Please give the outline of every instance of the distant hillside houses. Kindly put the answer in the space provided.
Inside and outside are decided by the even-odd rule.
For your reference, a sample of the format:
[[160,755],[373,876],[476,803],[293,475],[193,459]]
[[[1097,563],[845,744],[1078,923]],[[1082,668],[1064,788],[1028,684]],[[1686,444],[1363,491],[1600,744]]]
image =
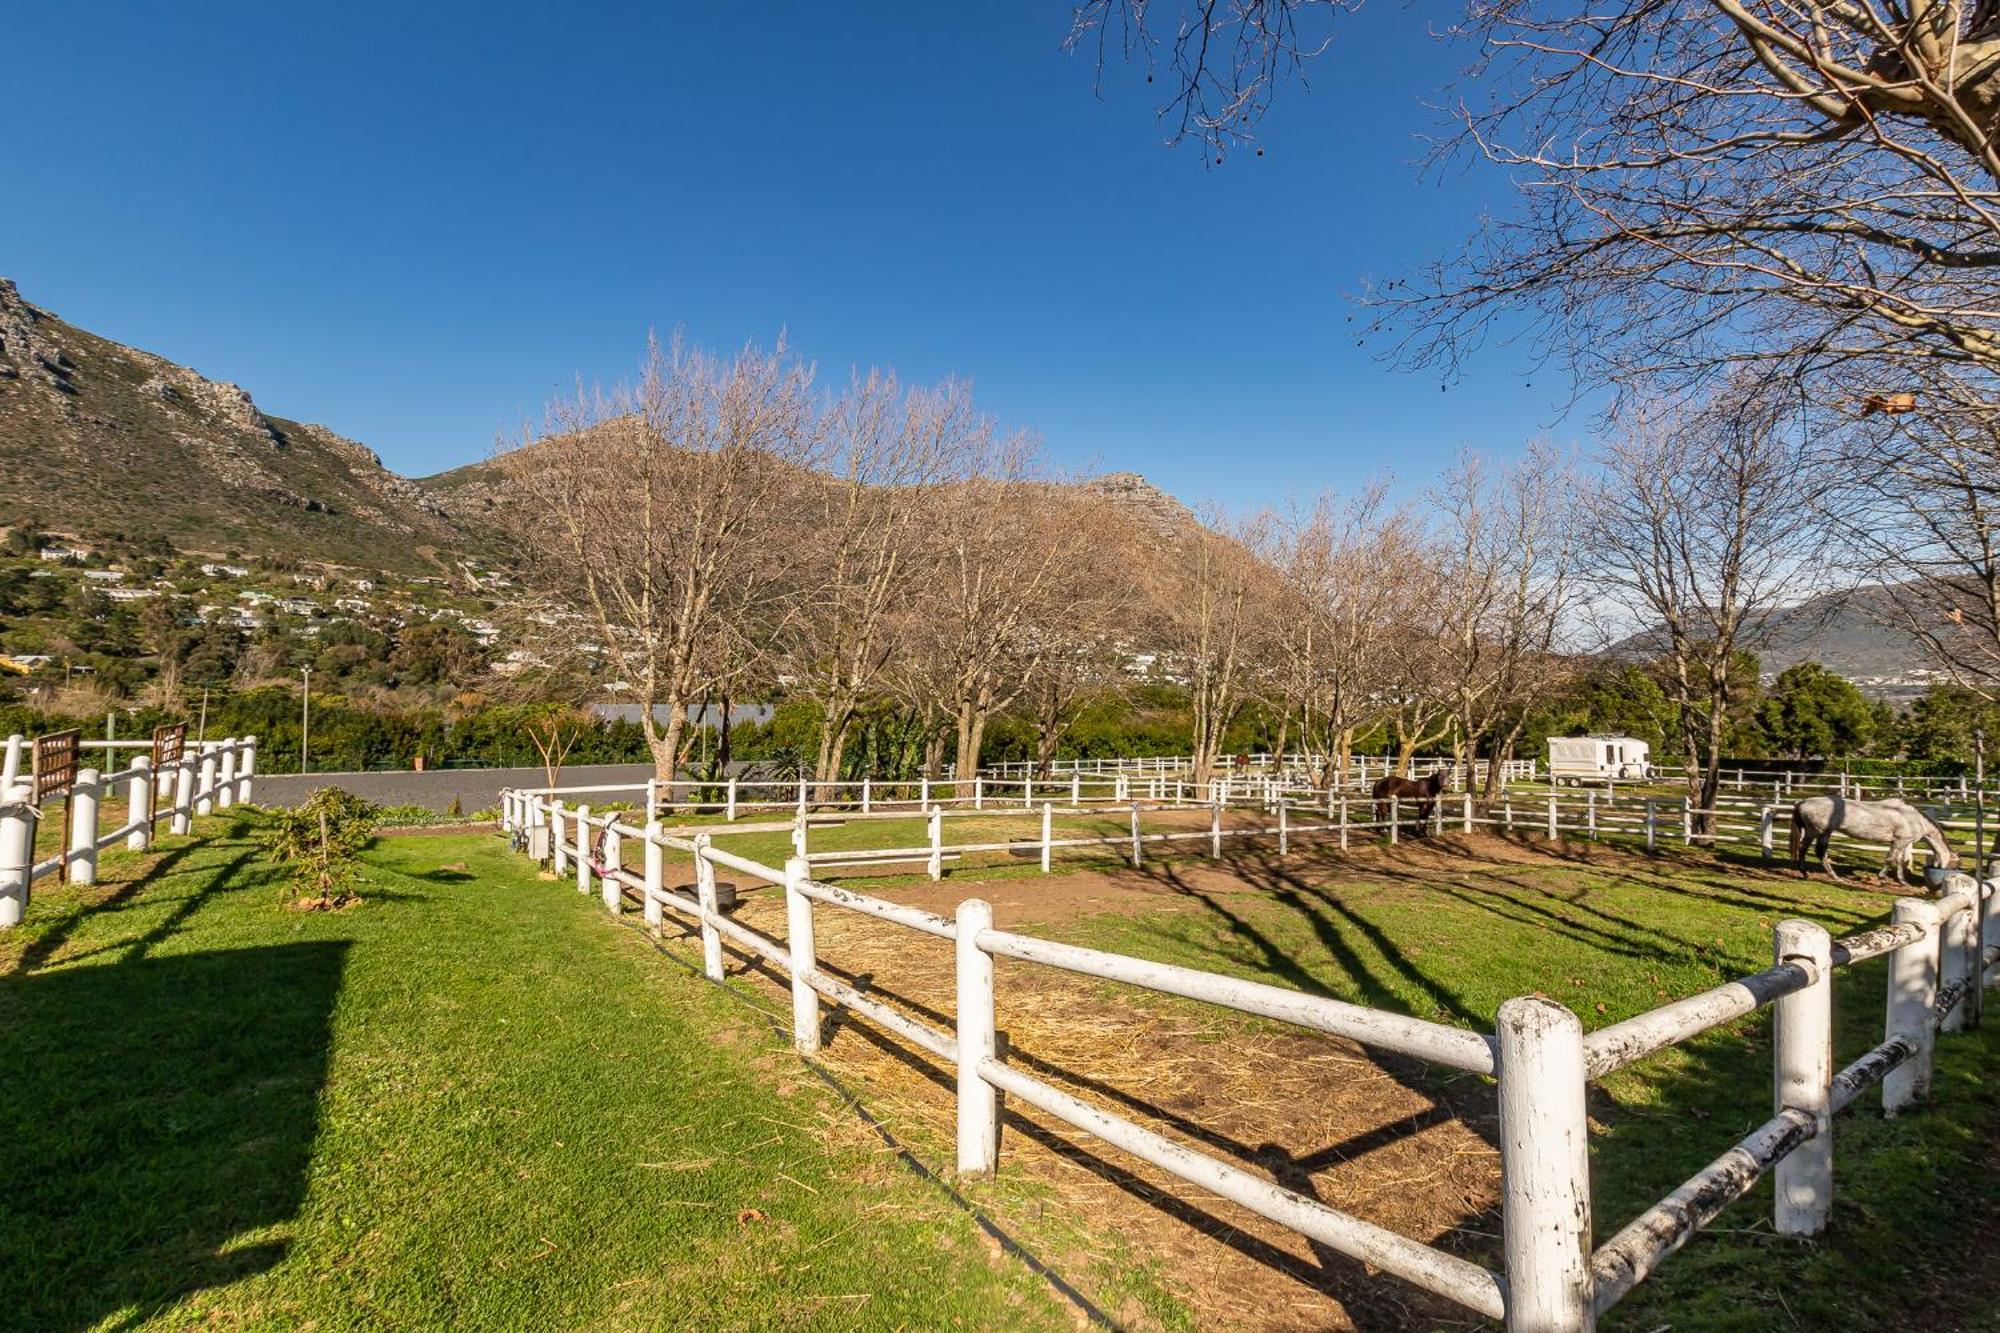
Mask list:
[[43,546],[39,552],[39,556],[43,561],[56,562],[81,561],[89,557],[91,553],[90,548],[78,546],[52,546]]
[[248,567],[210,562],[200,565],[201,572],[208,577],[223,577],[238,578],[247,577],[250,573]]

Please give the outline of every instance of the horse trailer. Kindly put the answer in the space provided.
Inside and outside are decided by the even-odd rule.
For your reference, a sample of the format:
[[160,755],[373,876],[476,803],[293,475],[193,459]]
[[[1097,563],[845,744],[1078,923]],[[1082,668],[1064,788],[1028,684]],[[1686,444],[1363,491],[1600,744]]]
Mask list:
[[1644,780],[1652,774],[1647,742],[1624,736],[1589,736],[1585,737],[1549,737],[1548,742],[1549,774],[1552,782],[1584,783]]

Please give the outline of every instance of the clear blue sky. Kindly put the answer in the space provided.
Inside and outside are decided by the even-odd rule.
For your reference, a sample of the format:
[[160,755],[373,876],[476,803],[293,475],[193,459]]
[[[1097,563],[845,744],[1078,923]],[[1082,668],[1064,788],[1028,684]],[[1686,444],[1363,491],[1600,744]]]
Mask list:
[[[1491,174],[1420,180],[1416,164],[1438,92],[1463,56],[1426,35],[1445,11],[1385,4],[1349,16],[1310,93],[1294,89],[1265,130],[1266,153],[1205,170],[1199,148],[1164,149],[1153,88],[1121,66],[1095,96],[1090,58],[1062,51],[1068,4],[1038,4],[460,5],[52,4],[13,6],[6,20],[10,137],[0,189],[0,272],[65,319],[244,385],[267,411],[326,424],[375,447],[393,468],[420,475],[476,459],[576,375],[616,380],[635,364],[649,327],[722,346],[788,332],[831,380],[855,364],[891,364],[907,377],[969,376],[988,411],[1041,432],[1058,463],[1139,470],[1184,498],[1247,505],[1390,472],[1418,486],[1461,444],[1504,453],[1553,421],[1567,391],[1553,371],[1530,377],[1521,349],[1491,348],[1458,385],[1386,367],[1354,344],[1361,320],[1347,296],[1454,244],[1505,196]],[[1554,433],[1575,439],[1588,423],[1573,414]]]

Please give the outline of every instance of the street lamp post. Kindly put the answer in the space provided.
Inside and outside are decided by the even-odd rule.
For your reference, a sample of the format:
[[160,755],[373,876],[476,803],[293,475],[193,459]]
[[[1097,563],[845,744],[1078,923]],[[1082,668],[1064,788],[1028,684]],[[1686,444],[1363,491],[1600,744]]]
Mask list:
[[308,772],[310,706],[310,678],[312,667],[302,667],[301,737],[300,774]]

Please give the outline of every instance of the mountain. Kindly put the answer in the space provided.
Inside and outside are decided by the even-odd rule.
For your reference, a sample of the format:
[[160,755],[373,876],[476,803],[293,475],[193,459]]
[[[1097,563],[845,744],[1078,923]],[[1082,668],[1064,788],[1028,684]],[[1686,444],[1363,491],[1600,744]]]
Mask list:
[[0,280],[0,523],[32,519],[48,529],[164,538],[185,551],[275,554],[397,570],[434,569],[438,552],[477,549],[478,540],[459,527],[435,496],[384,467],[374,451],[323,427],[265,414],[244,389],[75,327],[21,298],[13,281]]
[[[1812,660],[1855,682],[1866,694],[1894,700],[1914,698],[1942,678],[1906,629],[1898,628],[1894,613],[1894,589],[1885,585],[1870,585],[1820,595],[1772,613],[1753,626],[1750,635],[1766,679],[1799,662]],[[1614,657],[1646,657],[1659,650],[1658,630],[1635,634],[1612,648]]]

